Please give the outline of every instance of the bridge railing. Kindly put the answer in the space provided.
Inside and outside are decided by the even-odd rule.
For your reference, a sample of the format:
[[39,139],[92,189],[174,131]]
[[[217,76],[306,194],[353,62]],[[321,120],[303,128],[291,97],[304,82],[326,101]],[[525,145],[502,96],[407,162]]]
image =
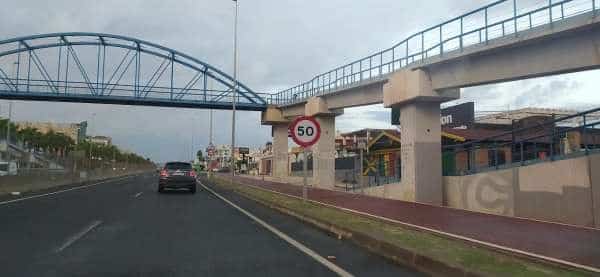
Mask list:
[[436,56],[441,56],[453,51],[461,51],[467,47],[480,44],[486,44],[491,40],[511,35],[537,27],[559,21],[569,17],[592,11],[596,11],[600,5],[598,0],[565,0],[561,1],[543,0],[500,0],[457,17],[412,35],[392,47],[318,75],[306,82],[279,92],[269,97],[270,104],[284,105],[293,103],[314,96],[326,94],[342,88],[384,78],[388,74],[411,64]]
[[511,130],[492,136],[454,145],[447,145],[442,148],[443,156],[443,167],[444,175],[451,176],[472,174],[483,171],[501,169],[516,166],[522,166],[537,162],[550,161],[600,152],[600,129],[596,128],[600,125],[600,107],[583,112],[558,118],[554,115],[549,119],[542,119],[537,122],[520,127],[519,121],[514,121]]

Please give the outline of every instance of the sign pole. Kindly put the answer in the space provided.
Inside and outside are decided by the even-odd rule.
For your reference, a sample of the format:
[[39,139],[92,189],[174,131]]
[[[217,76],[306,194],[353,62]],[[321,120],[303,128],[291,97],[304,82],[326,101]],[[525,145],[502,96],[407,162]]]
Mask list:
[[[303,162],[303,187],[302,191],[303,201],[306,202],[308,197],[307,171],[309,147],[315,144],[319,140],[321,133],[320,125],[315,118],[307,116],[302,116],[293,121],[289,128],[289,132],[294,142],[303,148],[304,159]],[[314,172],[314,166],[313,169]]]
[[307,147],[303,147],[303,156],[304,154],[303,161],[303,188],[302,192],[303,200],[305,203],[307,199],[307,186],[308,186],[307,182],[308,172],[307,174],[308,156],[308,152],[309,152]]
[[359,178],[359,185],[361,189],[361,194],[364,194],[363,174],[364,154],[363,155],[364,150],[361,146],[360,151],[360,165],[359,169],[360,171],[358,176]]

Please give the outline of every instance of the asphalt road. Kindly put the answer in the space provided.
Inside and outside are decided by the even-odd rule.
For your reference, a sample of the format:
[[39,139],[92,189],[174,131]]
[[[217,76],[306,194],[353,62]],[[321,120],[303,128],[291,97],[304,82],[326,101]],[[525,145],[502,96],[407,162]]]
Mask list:
[[107,182],[82,188],[12,202],[0,201],[0,276],[336,276],[335,267],[355,276],[416,276],[415,271],[397,266],[346,241],[339,240],[289,217],[228,192],[217,190],[224,197],[300,244],[301,248],[283,239],[250,217],[201,187],[195,195],[184,193],[157,194],[156,190],[157,176],[147,174]]

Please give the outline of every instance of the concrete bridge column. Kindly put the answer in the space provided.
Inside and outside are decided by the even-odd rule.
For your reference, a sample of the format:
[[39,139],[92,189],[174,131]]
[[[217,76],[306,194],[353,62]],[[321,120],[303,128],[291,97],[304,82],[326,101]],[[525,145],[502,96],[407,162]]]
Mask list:
[[320,97],[313,97],[306,102],[305,109],[305,115],[310,116],[314,116],[319,123],[321,128],[321,135],[319,141],[312,147],[313,163],[313,183],[315,187],[327,189],[333,189],[335,185],[335,137],[336,133],[335,126],[335,117],[342,114],[343,110],[339,109],[329,110],[326,100]]
[[283,180],[288,177],[288,124],[272,124],[273,141],[272,148],[273,154],[273,158],[272,169],[273,177],[278,178]]
[[442,167],[441,162],[441,138],[440,103],[458,98],[459,93],[458,89],[439,92],[433,90],[430,77],[424,70],[405,70],[395,73],[384,87],[384,106],[389,107],[400,107],[401,141],[401,157],[402,161],[401,174],[401,185],[391,193],[392,197],[408,201],[413,201],[438,205],[443,205]]
[[333,189],[335,184],[335,115],[324,115],[322,116],[316,116],[316,120],[319,122],[321,129],[321,135],[319,141],[312,147],[313,159],[313,180],[315,187],[327,189]]
[[280,179],[284,182],[288,175],[288,126],[290,122],[284,118],[280,109],[274,106],[270,106],[261,115],[261,123],[264,125],[272,125],[272,131],[273,141],[272,148],[273,155],[272,170],[272,176]]
[[440,104],[436,102],[416,102],[402,107],[400,111],[400,123],[402,127],[401,136],[401,172],[402,198],[406,200],[442,205],[443,200],[441,146]]

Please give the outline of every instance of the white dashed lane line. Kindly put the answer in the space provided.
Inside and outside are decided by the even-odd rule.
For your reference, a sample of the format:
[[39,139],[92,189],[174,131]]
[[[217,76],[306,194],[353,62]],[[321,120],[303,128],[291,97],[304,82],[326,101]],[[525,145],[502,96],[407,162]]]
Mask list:
[[59,247],[54,251],[58,253],[69,247],[71,245],[91,231],[102,223],[102,221],[96,220],[87,225],[87,226],[80,231],[71,236]]

